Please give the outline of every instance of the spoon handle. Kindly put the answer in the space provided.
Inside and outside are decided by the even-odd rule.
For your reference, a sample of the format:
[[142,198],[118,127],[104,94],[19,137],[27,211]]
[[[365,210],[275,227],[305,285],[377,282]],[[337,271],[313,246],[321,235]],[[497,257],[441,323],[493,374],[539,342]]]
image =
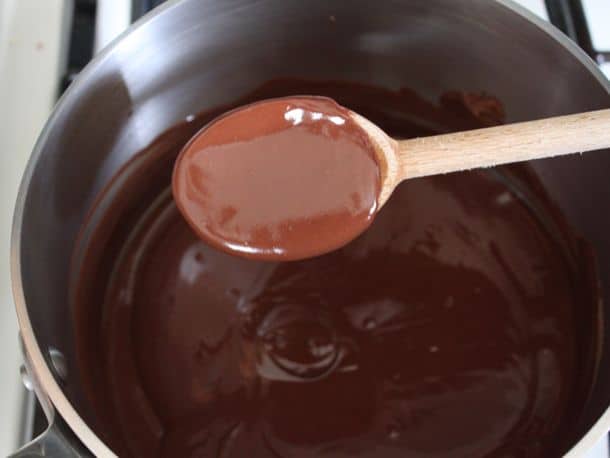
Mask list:
[[397,158],[400,164],[400,174],[403,179],[445,173],[516,162],[610,148],[610,109],[600,110],[570,115],[449,134],[398,141]]

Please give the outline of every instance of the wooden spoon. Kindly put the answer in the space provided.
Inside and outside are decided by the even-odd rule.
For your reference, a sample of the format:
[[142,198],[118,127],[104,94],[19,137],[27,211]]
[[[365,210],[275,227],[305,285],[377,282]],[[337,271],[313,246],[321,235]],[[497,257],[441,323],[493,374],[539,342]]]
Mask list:
[[399,183],[407,179],[537,159],[610,148],[610,109],[576,114],[442,135],[404,140],[394,140],[373,123],[355,112],[351,112],[353,118],[368,134],[376,149],[377,159],[381,172],[381,189],[378,200],[379,207],[383,206]]
[[261,101],[226,113],[203,128],[184,148],[176,161],[173,178],[173,190],[177,205],[187,221],[199,236],[215,247],[243,257],[268,260],[296,260],[323,254],[345,245],[364,231],[401,181],[412,178],[610,147],[610,110],[605,110],[530,122],[402,141],[393,139],[367,119],[325,97],[299,96]]

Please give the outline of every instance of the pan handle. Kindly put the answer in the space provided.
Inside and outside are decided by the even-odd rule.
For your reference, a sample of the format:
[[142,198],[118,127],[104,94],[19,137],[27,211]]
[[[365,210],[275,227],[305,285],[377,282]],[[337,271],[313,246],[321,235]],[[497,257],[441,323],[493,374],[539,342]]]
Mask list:
[[64,434],[61,427],[58,422],[54,422],[39,436],[8,457],[10,458],[33,458],[37,457],[60,458],[80,458],[93,456],[76,444],[75,440]]
[[12,454],[7,458],[34,458],[38,457],[59,458],[87,458],[93,456],[81,443],[71,431],[63,419],[57,413],[53,405],[44,392],[31,368],[30,361],[20,333],[19,338],[24,359],[24,363],[21,368],[21,373],[25,388],[34,392],[46,416],[49,426],[44,432]]

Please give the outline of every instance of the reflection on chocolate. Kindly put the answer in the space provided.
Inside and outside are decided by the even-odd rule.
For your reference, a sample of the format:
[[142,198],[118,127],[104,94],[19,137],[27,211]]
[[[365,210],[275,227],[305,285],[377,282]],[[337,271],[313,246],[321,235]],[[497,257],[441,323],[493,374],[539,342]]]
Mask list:
[[[129,180],[117,180],[109,188],[94,211],[76,251],[83,255],[75,303],[81,370],[100,424],[98,430],[122,457],[377,457],[558,457],[570,446],[593,374],[592,356],[596,338],[588,259],[525,165],[413,180],[400,185],[367,232],[338,251],[303,261],[282,263],[255,261],[232,256],[201,241],[180,215],[169,190],[171,164],[184,143],[217,112],[171,129],[120,172]],[[437,108],[405,90],[396,93],[352,84],[275,81],[238,105],[255,99],[302,93],[329,95],[400,137],[475,127],[501,121],[501,106],[490,97],[478,98],[482,112],[472,105],[474,98],[449,97]]]
[[255,259],[278,260],[297,260],[322,254],[344,245],[370,226],[376,211],[380,183],[374,148],[362,128],[353,120],[348,111],[329,98],[300,96],[258,102],[228,113],[204,127],[185,147],[177,159],[173,176],[173,193],[178,207],[195,232],[205,241],[218,248],[233,254]]

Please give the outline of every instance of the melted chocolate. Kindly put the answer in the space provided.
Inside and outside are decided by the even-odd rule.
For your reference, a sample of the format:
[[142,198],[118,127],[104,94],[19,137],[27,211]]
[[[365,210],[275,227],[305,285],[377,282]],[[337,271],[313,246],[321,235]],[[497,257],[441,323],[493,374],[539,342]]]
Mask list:
[[295,260],[314,256],[334,250],[352,240],[370,225],[376,211],[380,183],[374,148],[363,129],[353,120],[348,111],[330,99],[321,97],[290,97],[255,103],[228,113],[204,127],[185,147],[177,159],[173,176],[173,194],[180,211],[198,235],[213,246],[233,254],[260,260]]
[[[82,375],[100,422],[97,429],[121,456],[148,457],[457,457],[558,457],[569,446],[595,370],[590,355],[596,342],[588,259],[525,165],[418,179],[401,184],[366,233],[337,251],[305,261],[284,263],[253,261],[229,255],[200,240],[179,213],[168,189],[170,165],[186,141],[217,112],[175,127],[128,163],[101,197],[85,227],[76,252],[78,285],[75,305]],[[279,80],[237,103],[301,92],[329,95],[396,135],[411,136],[475,127],[501,121],[502,108],[492,97],[447,95],[439,108],[406,91],[393,92],[345,83],[319,84]]]

